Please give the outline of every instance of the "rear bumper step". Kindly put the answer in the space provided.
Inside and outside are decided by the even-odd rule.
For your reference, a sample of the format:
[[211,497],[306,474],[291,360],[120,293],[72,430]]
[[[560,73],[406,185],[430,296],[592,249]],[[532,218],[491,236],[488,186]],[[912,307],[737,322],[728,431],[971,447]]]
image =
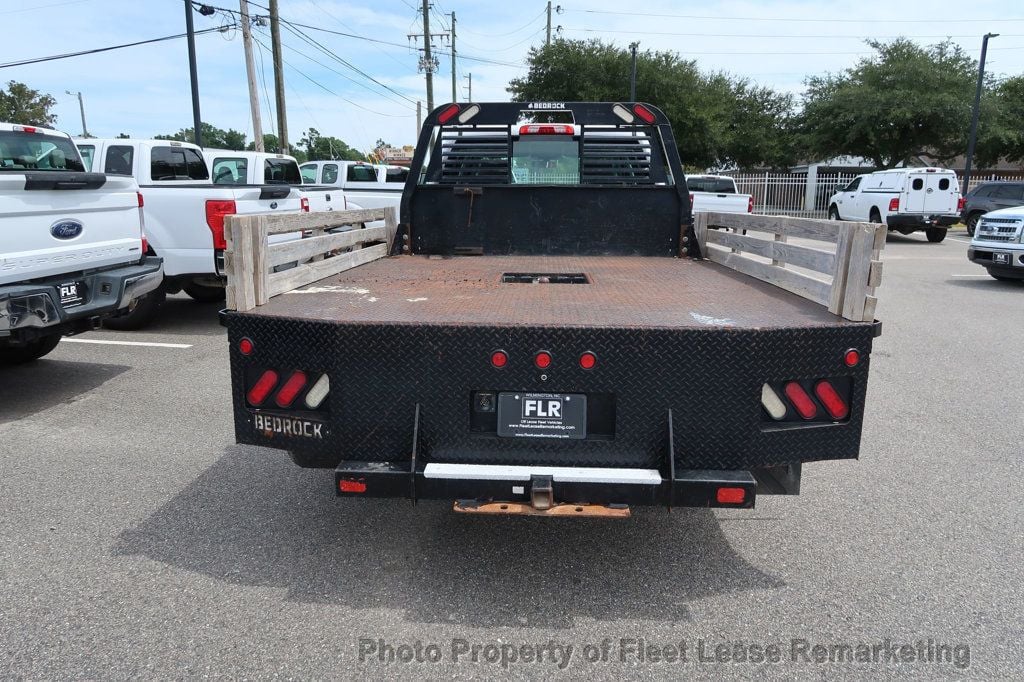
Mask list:
[[552,507],[560,504],[753,508],[758,484],[750,471],[677,470],[672,477],[651,469],[490,465],[430,462],[424,466],[406,462],[368,462],[344,461],[335,469],[335,490],[340,497],[402,497],[410,499],[436,499],[459,500],[464,507],[469,500],[506,502],[543,509],[544,505],[537,505],[538,498],[545,499]]

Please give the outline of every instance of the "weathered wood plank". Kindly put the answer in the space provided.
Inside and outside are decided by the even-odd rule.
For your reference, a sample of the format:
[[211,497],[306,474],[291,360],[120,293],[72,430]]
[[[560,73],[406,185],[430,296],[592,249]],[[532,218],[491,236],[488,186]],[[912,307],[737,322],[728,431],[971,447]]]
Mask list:
[[834,243],[838,242],[840,227],[848,221],[831,221],[783,216],[771,216],[750,214],[712,213],[707,214],[708,225],[733,229],[765,232]]
[[759,279],[823,305],[828,305],[830,297],[830,285],[826,282],[818,280],[794,271],[753,260],[740,254],[733,254],[715,246],[709,245],[707,255],[710,260]]
[[[706,249],[707,237],[707,213],[697,213],[693,215],[694,225],[694,231],[700,251],[703,253]],[[681,234],[685,237],[687,232],[684,225]]]
[[308,213],[266,214],[269,234],[280,234],[306,230],[325,229],[381,220],[385,220],[389,208],[380,208],[343,211],[333,211]]
[[257,228],[253,216],[238,216],[232,215],[225,218],[225,233],[227,244],[227,250],[231,255],[231,269],[227,272],[228,284],[229,308],[242,312],[252,309],[256,306],[255,281],[253,276],[255,264],[253,260],[254,250],[254,232]]
[[378,244],[367,248],[328,258],[318,262],[303,264],[291,269],[268,275],[269,295],[272,297],[312,283],[324,278],[377,259],[387,255],[387,244]]
[[874,288],[880,286],[882,278],[883,268],[883,262],[879,260],[872,260],[870,266],[868,281],[868,286],[873,289]]
[[842,315],[845,289],[850,256],[850,245],[855,223],[839,222],[839,233],[836,246],[835,259],[835,265],[832,275],[832,281],[829,301],[827,305],[829,311],[838,315]]
[[[833,275],[835,267],[835,254],[828,252],[779,241],[770,241],[755,237],[710,230],[707,237],[708,242],[773,259],[812,270],[824,274]],[[780,267],[773,261],[772,266]]]
[[396,237],[398,228],[398,211],[396,207],[391,207],[388,211],[385,217],[386,242],[390,254],[394,245],[394,241]]
[[876,236],[875,227],[868,225],[859,225],[853,233],[851,244],[849,264],[844,291],[843,317],[855,321],[864,321],[865,303],[868,293],[870,271]]
[[314,256],[328,253],[335,250],[348,248],[364,243],[384,241],[387,237],[385,227],[358,229],[275,244],[271,245],[269,249],[268,266],[272,268],[283,264],[310,259]]
[[255,215],[250,223],[250,228],[253,242],[252,247],[252,270],[242,274],[244,276],[252,272],[254,300],[257,306],[265,304],[269,299],[267,282],[268,268],[267,260],[268,256],[267,252],[269,247],[266,215]]

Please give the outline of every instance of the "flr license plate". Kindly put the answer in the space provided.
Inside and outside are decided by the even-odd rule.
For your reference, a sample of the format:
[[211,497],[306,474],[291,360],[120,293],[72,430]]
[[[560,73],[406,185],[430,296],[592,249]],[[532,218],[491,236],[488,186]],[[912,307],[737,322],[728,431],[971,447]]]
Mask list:
[[85,302],[85,283],[82,281],[74,281],[61,284],[58,287],[61,305],[64,307],[79,305]]
[[992,260],[994,264],[1003,265],[1010,265],[1010,254],[1005,252],[993,252],[992,256]]
[[579,394],[529,393],[498,393],[497,415],[498,419],[497,432],[500,437],[529,438],[586,439],[586,424],[587,406],[586,395]]

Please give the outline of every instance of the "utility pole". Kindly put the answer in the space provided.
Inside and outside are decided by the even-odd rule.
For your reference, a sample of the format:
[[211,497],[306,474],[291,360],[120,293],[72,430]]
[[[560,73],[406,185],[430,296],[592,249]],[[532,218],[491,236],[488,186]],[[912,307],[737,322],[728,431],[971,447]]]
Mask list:
[[240,7],[243,42],[246,66],[255,151],[264,152],[264,146],[260,108],[255,73],[255,68],[253,56],[251,29],[248,4],[247,0],[240,0]]
[[416,138],[413,138],[418,140],[420,132],[422,128],[422,101],[417,101],[416,115],[417,121],[416,134]]
[[201,119],[198,86],[195,40],[191,0],[185,0],[186,28],[190,73],[191,91],[194,125],[194,143],[198,146],[202,147],[201,136]]
[[980,110],[980,103],[983,87],[987,46],[990,38],[998,37],[999,34],[988,33],[984,35],[979,63],[979,71],[970,129],[968,145],[965,162],[965,169],[961,192],[965,197],[969,189],[969,185],[972,168],[973,157],[975,150]]
[[424,57],[426,64],[425,70],[426,76],[427,104],[428,113],[433,111],[434,106],[433,91],[433,66],[431,62],[431,38],[429,26],[429,14],[430,7],[429,0],[423,0],[422,4],[423,20],[424,44]]
[[551,25],[552,9],[550,0],[547,2],[546,13],[547,17],[546,26],[546,46],[550,46],[551,40]]
[[633,42],[629,45],[631,53],[631,73],[630,96],[630,102],[636,102],[636,83],[637,61],[637,50],[640,42]]
[[275,96],[280,149],[279,153],[284,154],[289,153],[284,82],[280,27],[280,22],[278,8],[278,0],[269,0],[269,7],[271,30],[272,54],[274,70]]
[[452,96],[452,102],[458,102],[457,91],[456,66],[456,16],[454,11],[451,11],[451,18],[450,40],[451,56],[451,74]]
[[66,94],[73,96],[77,96],[80,108],[82,127],[82,138],[88,138],[89,136],[87,129],[84,110],[83,97],[81,92],[73,92],[69,90],[66,90]]
[[469,73],[465,76],[468,80],[468,93],[467,102],[473,102],[472,95],[472,73]]

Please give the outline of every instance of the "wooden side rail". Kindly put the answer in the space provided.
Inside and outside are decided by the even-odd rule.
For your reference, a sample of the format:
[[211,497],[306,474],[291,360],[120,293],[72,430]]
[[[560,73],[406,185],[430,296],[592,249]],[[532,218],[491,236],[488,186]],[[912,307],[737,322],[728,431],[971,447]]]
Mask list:
[[[887,228],[882,224],[729,213],[699,213],[694,216],[696,234],[703,254],[710,260],[767,282],[827,307],[829,311],[852,321],[873,320],[877,301],[873,293],[881,281],[882,267],[880,252],[884,247]],[[789,237],[817,242],[813,245],[789,243]]]
[[[227,308],[241,312],[247,311],[266,303],[270,298],[387,255],[394,240],[397,229],[397,212],[395,208],[308,213],[232,215],[225,218],[227,293]],[[301,233],[304,238],[270,244],[270,235]],[[362,224],[385,220],[384,226],[359,229]],[[295,267],[275,272],[275,267],[297,262]],[[356,229],[340,232],[326,232],[332,229],[350,226]]]

